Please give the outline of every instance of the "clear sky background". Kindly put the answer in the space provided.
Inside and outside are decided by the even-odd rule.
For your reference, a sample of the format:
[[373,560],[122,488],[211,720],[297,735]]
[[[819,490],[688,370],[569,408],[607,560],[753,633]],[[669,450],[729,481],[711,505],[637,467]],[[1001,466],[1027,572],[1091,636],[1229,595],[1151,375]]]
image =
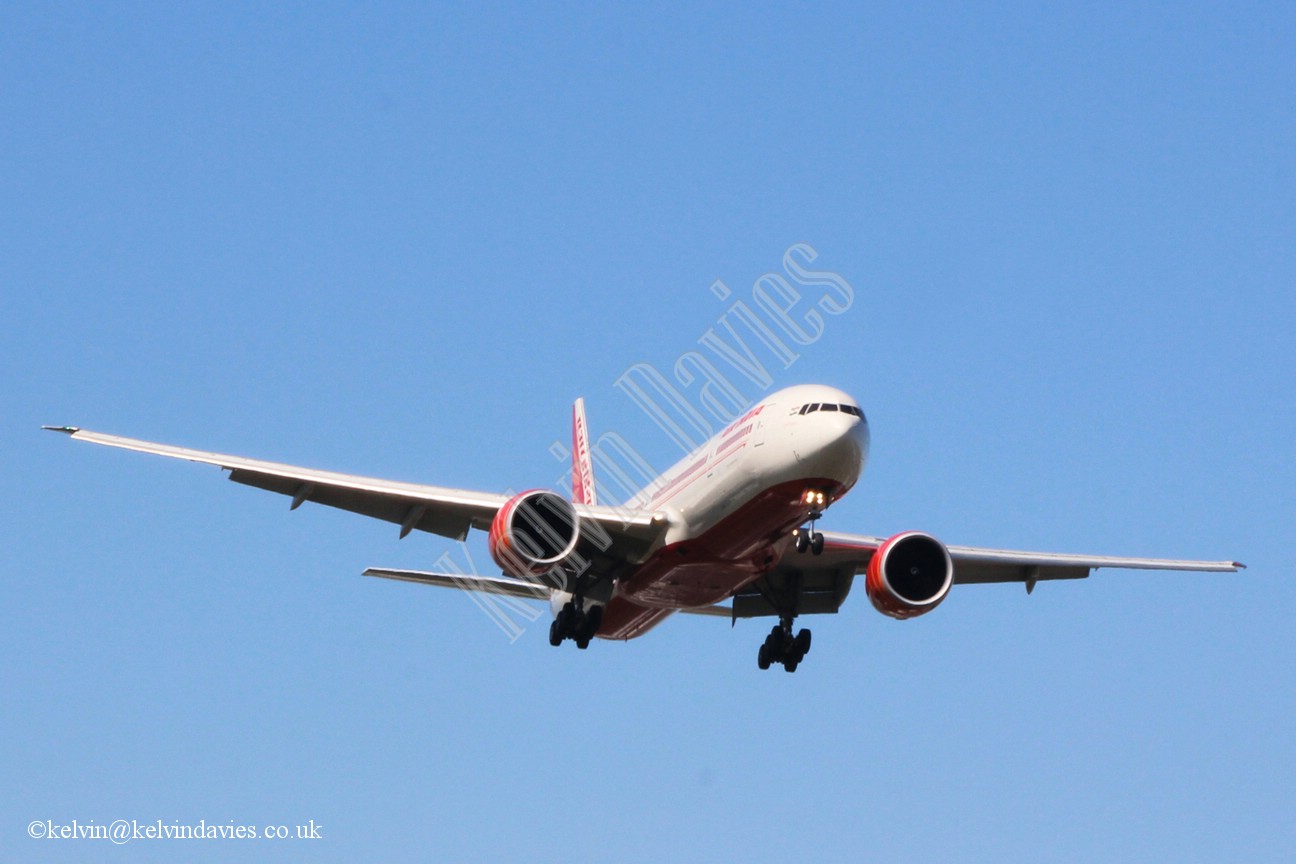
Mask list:
[[[1296,844],[1296,590],[1292,578],[1296,421],[1296,15],[1289,4],[1110,4],[1110,11],[954,4],[677,5],[648,12],[588,5],[68,4],[9,4],[0,9],[0,548],[0,858],[27,861],[823,860],[1290,861]],[[880,617],[858,590],[838,615],[810,619],[815,649],[795,675],[755,668],[766,621],[674,620],[639,641],[550,649],[545,616],[511,642],[466,595],[360,577],[365,566],[427,567],[457,544],[428,534],[397,541],[397,527],[231,484],[216,469],[74,443],[37,428],[56,423],[354,473],[495,491],[556,484],[564,468],[548,447],[567,436],[571,399],[584,394],[594,432],[619,431],[660,468],[681,454],[613,382],[638,361],[665,372],[798,241],[854,286],[857,299],[773,383],[829,382],[857,396],[873,424],[873,458],[860,485],[822,524],[872,534],[921,527],[952,543],[1111,554],[1236,558],[1250,565],[1240,576],[1102,571],[1083,583],[957,588],[936,613],[907,623]],[[324,826],[322,841],[36,841],[28,822],[115,821]],[[489,570],[480,536],[467,549]]]

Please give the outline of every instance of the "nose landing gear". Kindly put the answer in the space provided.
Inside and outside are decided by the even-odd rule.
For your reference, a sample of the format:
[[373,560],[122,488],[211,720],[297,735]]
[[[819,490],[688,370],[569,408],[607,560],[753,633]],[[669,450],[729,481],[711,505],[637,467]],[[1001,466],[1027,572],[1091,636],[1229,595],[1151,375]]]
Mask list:
[[824,546],[824,538],[823,534],[814,530],[814,523],[812,519],[809,530],[795,529],[795,547],[798,553],[809,551],[814,555],[818,555],[822,553]]
[[824,547],[824,536],[815,530],[815,522],[822,517],[826,504],[826,497],[823,492],[811,489],[806,491],[802,497],[802,502],[810,507],[808,516],[809,522],[808,530],[798,529],[794,530],[795,540],[795,548],[800,554],[809,551],[814,555],[820,555]]

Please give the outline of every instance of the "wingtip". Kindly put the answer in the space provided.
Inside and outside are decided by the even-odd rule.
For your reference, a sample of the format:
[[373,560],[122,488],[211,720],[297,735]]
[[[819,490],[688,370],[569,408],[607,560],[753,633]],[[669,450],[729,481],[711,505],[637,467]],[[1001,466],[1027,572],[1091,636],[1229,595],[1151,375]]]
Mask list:
[[45,425],[41,427],[43,430],[59,432],[70,435],[74,434],[80,431],[79,427],[69,426],[59,426]]

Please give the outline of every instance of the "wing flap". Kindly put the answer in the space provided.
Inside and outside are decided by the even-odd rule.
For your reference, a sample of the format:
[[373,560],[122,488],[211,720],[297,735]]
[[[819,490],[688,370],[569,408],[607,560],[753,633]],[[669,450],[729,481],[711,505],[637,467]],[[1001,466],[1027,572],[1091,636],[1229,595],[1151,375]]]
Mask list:
[[798,614],[832,614],[838,612],[852,588],[857,565],[853,562],[831,559],[826,548],[820,557],[796,553],[792,557],[785,556],[783,560],[767,573],[738,591],[733,597],[732,616],[738,618],[777,616],[780,609],[793,609]]

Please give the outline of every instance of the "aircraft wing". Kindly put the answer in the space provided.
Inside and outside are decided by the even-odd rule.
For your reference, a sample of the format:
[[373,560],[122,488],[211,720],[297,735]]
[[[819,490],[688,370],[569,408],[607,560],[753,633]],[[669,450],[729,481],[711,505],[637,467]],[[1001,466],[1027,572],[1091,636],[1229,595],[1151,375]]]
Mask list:
[[[836,612],[851,589],[854,576],[865,571],[873,555],[888,538],[823,531],[825,542],[822,554],[797,553],[791,545],[771,572],[734,596],[732,617],[753,617],[777,614],[770,598],[797,594],[797,606],[803,614]],[[1236,572],[1245,566],[1236,562],[1083,555],[1006,550],[952,545],[947,547],[954,565],[954,584],[1023,583],[1029,593],[1041,581],[1085,578],[1098,568],[1219,572]]]
[[[1049,580],[1086,578],[1092,570],[1103,568],[1219,572],[1235,572],[1245,566],[1235,562],[1085,555],[1008,550],[951,545],[947,547],[955,567],[954,584],[1018,582],[1026,583]],[[888,538],[825,532],[825,547],[822,557],[839,561],[855,561],[858,572],[862,572],[875,552]],[[784,563],[797,554],[793,551],[779,563]]]
[[[509,495],[398,482],[312,469],[110,435],[72,427],[46,427],[77,440],[217,466],[228,471],[232,481],[292,497],[291,510],[309,501],[354,512],[400,525],[402,538],[415,529],[462,540],[472,526],[487,531],[497,511],[509,500]],[[589,505],[577,505],[579,516],[597,521],[615,542],[620,539],[624,546],[639,549],[651,543],[664,526],[653,524],[649,514],[627,513],[618,508]]]

